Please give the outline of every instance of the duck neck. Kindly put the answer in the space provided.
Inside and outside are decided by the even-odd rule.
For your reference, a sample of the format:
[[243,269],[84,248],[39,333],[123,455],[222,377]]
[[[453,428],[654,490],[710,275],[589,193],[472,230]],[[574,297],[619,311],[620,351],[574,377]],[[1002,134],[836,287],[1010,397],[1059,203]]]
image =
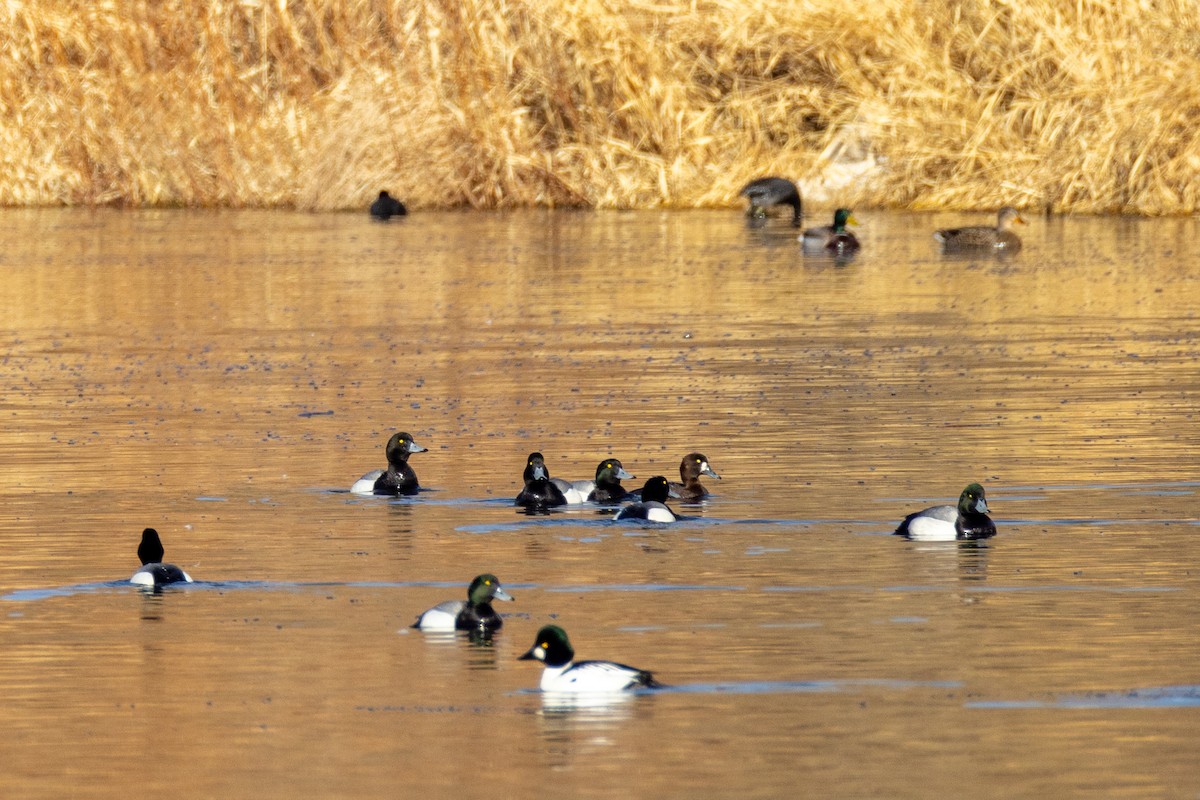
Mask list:
[[798,196],[796,196],[788,201],[793,208],[793,218],[792,222],[793,226],[798,227],[802,226],[802,202]]

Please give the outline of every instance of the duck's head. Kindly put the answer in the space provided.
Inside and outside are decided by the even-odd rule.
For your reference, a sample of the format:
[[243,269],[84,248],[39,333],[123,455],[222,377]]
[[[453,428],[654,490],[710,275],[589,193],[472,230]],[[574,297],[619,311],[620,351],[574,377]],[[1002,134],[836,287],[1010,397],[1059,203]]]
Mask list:
[[574,653],[566,633],[561,627],[554,625],[546,625],[538,631],[534,645],[523,655],[517,660],[539,660],[552,667],[564,666],[572,661]]
[[424,452],[428,449],[416,444],[411,435],[405,432],[393,434],[388,440],[385,451],[388,462],[392,464],[398,464],[406,462],[410,454]]
[[998,213],[998,221],[997,226],[999,230],[1007,230],[1011,228],[1013,224],[1027,224],[1025,220],[1021,217],[1020,212],[1015,208],[1011,206],[1005,206],[1000,209]]
[[482,574],[474,578],[468,589],[468,598],[472,605],[481,605],[492,600],[513,601],[513,597],[504,590],[496,576],[489,574]]
[[161,563],[164,556],[164,549],[157,531],[152,528],[145,528],[137,552],[141,564]]
[[834,218],[833,227],[835,231],[841,231],[845,229],[846,225],[855,225],[859,224],[853,215],[852,210],[845,208],[840,208],[835,211]]
[[615,483],[625,479],[634,479],[636,476],[626,471],[619,460],[615,459],[606,459],[600,463],[596,469],[595,478],[595,483]]
[[641,493],[641,498],[643,502],[653,502],[666,503],[671,494],[670,484],[664,476],[656,476],[651,478],[645,483]]
[[705,475],[720,480],[722,477],[713,471],[708,463],[706,456],[696,451],[685,456],[681,462],[680,469],[681,478],[685,482],[697,478],[701,475]]
[[531,452],[527,458],[527,462],[523,476],[526,482],[534,480],[548,480],[550,476],[544,460],[543,455],[539,452]]
[[960,514],[986,514],[990,511],[986,502],[984,488],[979,483],[972,483],[965,488],[960,496],[957,507]]

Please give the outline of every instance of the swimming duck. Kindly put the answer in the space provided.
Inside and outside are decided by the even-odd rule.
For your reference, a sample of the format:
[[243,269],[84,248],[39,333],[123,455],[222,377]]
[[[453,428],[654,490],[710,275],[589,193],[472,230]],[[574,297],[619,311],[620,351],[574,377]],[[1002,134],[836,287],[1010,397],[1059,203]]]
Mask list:
[[158,586],[180,582],[193,582],[192,578],[178,566],[162,562],[164,551],[158,532],[152,528],[145,528],[137,552],[142,565],[130,578],[130,583],[145,586]]
[[626,471],[618,459],[606,459],[597,466],[594,483],[594,490],[587,496],[589,501],[601,504],[612,504],[620,501],[628,495],[627,490],[619,482],[624,479],[633,479],[637,477]]
[[516,505],[536,510],[540,510],[568,504],[564,494],[551,480],[541,452],[529,453],[523,475],[524,487],[514,501]]
[[613,521],[632,520],[643,520],[657,522],[674,522],[680,518],[665,504],[671,493],[671,486],[664,476],[655,476],[648,480],[640,491],[640,501],[625,506],[613,517]]
[[462,630],[486,633],[502,628],[502,620],[491,606],[491,600],[511,601],[515,599],[505,591],[496,577],[490,573],[476,576],[469,586],[466,601],[458,600],[445,601],[422,613],[411,627],[428,631],[445,631]]
[[402,216],[407,214],[407,210],[404,204],[396,198],[391,197],[387,191],[381,191],[376,200],[370,205],[369,212],[373,218],[384,221],[389,219],[393,216]]
[[589,661],[573,662],[574,652],[566,633],[560,626],[548,625],[539,629],[534,646],[517,660],[540,660],[545,666],[539,685],[540,689],[545,692],[587,693],[592,692],[616,692],[643,687],[652,688],[661,686],[650,672],[610,661]]
[[708,496],[709,492],[699,480],[699,476],[704,475],[720,480],[720,476],[712,470],[705,456],[700,453],[693,452],[683,457],[680,466],[681,483],[671,483],[671,488],[683,502],[696,502]]
[[933,237],[943,245],[944,250],[975,249],[1015,250],[1021,248],[1021,239],[1010,229],[1014,223],[1025,224],[1024,220],[1016,209],[1010,206],[1005,206],[998,211],[996,227],[980,226],[936,230]]
[[847,224],[858,225],[850,209],[840,208],[835,211],[832,225],[810,228],[804,231],[801,238],[805,252],[812,254],[850,255],[860,250],[860,243],[854,234],[846,229]]
[[417,445],[410,434],[403,432],[391,435],[385,447],[385,452],[388,463],[387,470],[375,470],[368,472],[353,484],[350,491],[355,494],[370,494],[396,496],[418,494],[420,488],[415,471],[406,463],[410,454],[422,452],[427,452],[427,448]]
[[749,202],[747,214],[751,218],[761,219],[765,217],[767,208],[776,205],[790,205],[793,209],[792,224],[797,227],[801,226],[802,214],[802,203],[798,188],[792,181],[777,177],[766,177],[754,180],[744,186],[738,194],[747,198]]
[[977,483],[972,483],[965,488],[961,494],[957,505],[943,505],[931,507],[907,516],[894,533],[916,541],[948,541],[987,538],[996,534],[995,524],[988,516],[988,508],[983,487]]

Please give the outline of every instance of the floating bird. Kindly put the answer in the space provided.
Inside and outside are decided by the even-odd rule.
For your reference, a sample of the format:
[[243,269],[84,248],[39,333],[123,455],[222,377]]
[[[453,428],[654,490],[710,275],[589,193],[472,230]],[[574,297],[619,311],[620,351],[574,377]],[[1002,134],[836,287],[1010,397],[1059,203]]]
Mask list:
[[1026,224],[1016,209],[1010,206],[1005,206],[998,211],[996,227],[978,226],[937,230],[933,235],[946,251],[988,249],[1014,251],[1020,248],[1022,243],[1019,237],[1010,230],[1013,224]]
[[403,216],[407,214],[407,210],[404,204],[396,198],[391,197],[387,191],[381,191],[376,200],[370,205],[369,212],[373,218],[383,221],[389,220],[393,216]]
[[709,492],[699,480],[699,476],[704,475],[720,480],[721,476],[712,470],[705,455],[700,453],[693,452],[683,457],[680,466],[681,483],[671,483],[670,487],[675,496],[686,502],[695,502],[708,496]]
[[180,582],[193,582],[192,578],[176,565],[162,562],[165,552],[158,533],[154,528],[145,528],[137,552],[142,565],[130,578],[130,583],[146,586],[158,586]]
[[894,533],[916,541],[949,541],[986,538],[996,535],[995,525],[988,515],[988,508],[983,487],[977,483],[972,483],[962,491],[957,505],[939,505],[908,515]]
[[567,500],[561,489],[552,482],[542,454],[538,452],[529,453],[523,475],[524,487],[514,501],[515,505],[538,511],[567,504]]
[[540,660],[545,666],[539,685],[543,692],[585,693],[592,692],[618,692],[643,687],[652,688],[661,686],[654,678],[651,672],[609,661],[589,661],[573,662],[574,652],[566,633],[560,626],[548,625],[539,629],[534,646],[517,660]]
[[491,606],[491,600],[514,601],[513,597],[504,590],[496,576],[489,574],[483,574],[476,577],[468,587],[467,600],[445,601],[422,613],[411,627],[428,631],[446,631],[461,630],[482,633],[490,633],[502,628],[502,620]]
[[648,480],[640,491],[640,501],[625,506],[613,517],[613,521],[636,520],[642,520],[656,522],[675,522],[679,517],[665,504],[672,491],[671,486],[664,476],[655,476]]
[[426,452],[427,448],[417,445],[410,434],[401,432],[391,435],[385,447],[385,452],[388,463],[387,470],[375,470],[368,472],[352,485],[351,492],[357,494],[371,494],[396,496],[418,494],[420,486],[415,472],[407,462],[412,453]]
[[811,254],[831,254],[837,256],[851,255],[860,249],[860,244],[856,236],[845,228],[849,224],[858,225],[850,209],[840,208],[835,211],[832,225],[810,228],[804,231],[801,238],[804,250]]
[[594,483],[594,490],[587,496],[589,501],[601,504],[610,504],[618,502],[628,495],[628,491],[619,482],[624,479],[633,479],[637,477],[626,471],[618,459],[606,459],[597,466]]

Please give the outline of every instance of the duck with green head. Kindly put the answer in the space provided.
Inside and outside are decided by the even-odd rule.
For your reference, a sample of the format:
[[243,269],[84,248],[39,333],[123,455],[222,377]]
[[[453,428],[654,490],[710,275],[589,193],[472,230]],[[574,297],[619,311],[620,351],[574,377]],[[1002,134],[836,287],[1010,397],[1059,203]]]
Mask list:
[[502,628],[502,621],[491,605],[491,600],[511,601],[515,599],[505,591],[496,576],[491,574],[480,574],[469,584],[467,600],[445,601],[422,613],[411,627],[428,631],[449,631],[460,630],[484,633],[490,633]]
[[972,483],[963,490],[956,505],[939,505],[908,515],[896,530],[896,534],[917,541],[949,541],[987,538],[996,535],[996,527],[988,515],[989,510],[983,487],[977,483]]
[[809,228],[804,231],[801,238],[805,253],[816,254],[849,255],[860,250],[860,244],[856,236],[847,229],[847,225],[857,225],[858,223],[850,209],[840,208],[835,211],[832,225]]
[[650,672],[615,662],[605,661],[574,661],[574,651],[565,631],[557,625],[546,625],[539,630],[534,645],[517,660],[537,660],[543,662],[544,669],[539,685],[542,691],[556,693],[595,693],[618,692],[641,688],[653,688],[661,686]]

